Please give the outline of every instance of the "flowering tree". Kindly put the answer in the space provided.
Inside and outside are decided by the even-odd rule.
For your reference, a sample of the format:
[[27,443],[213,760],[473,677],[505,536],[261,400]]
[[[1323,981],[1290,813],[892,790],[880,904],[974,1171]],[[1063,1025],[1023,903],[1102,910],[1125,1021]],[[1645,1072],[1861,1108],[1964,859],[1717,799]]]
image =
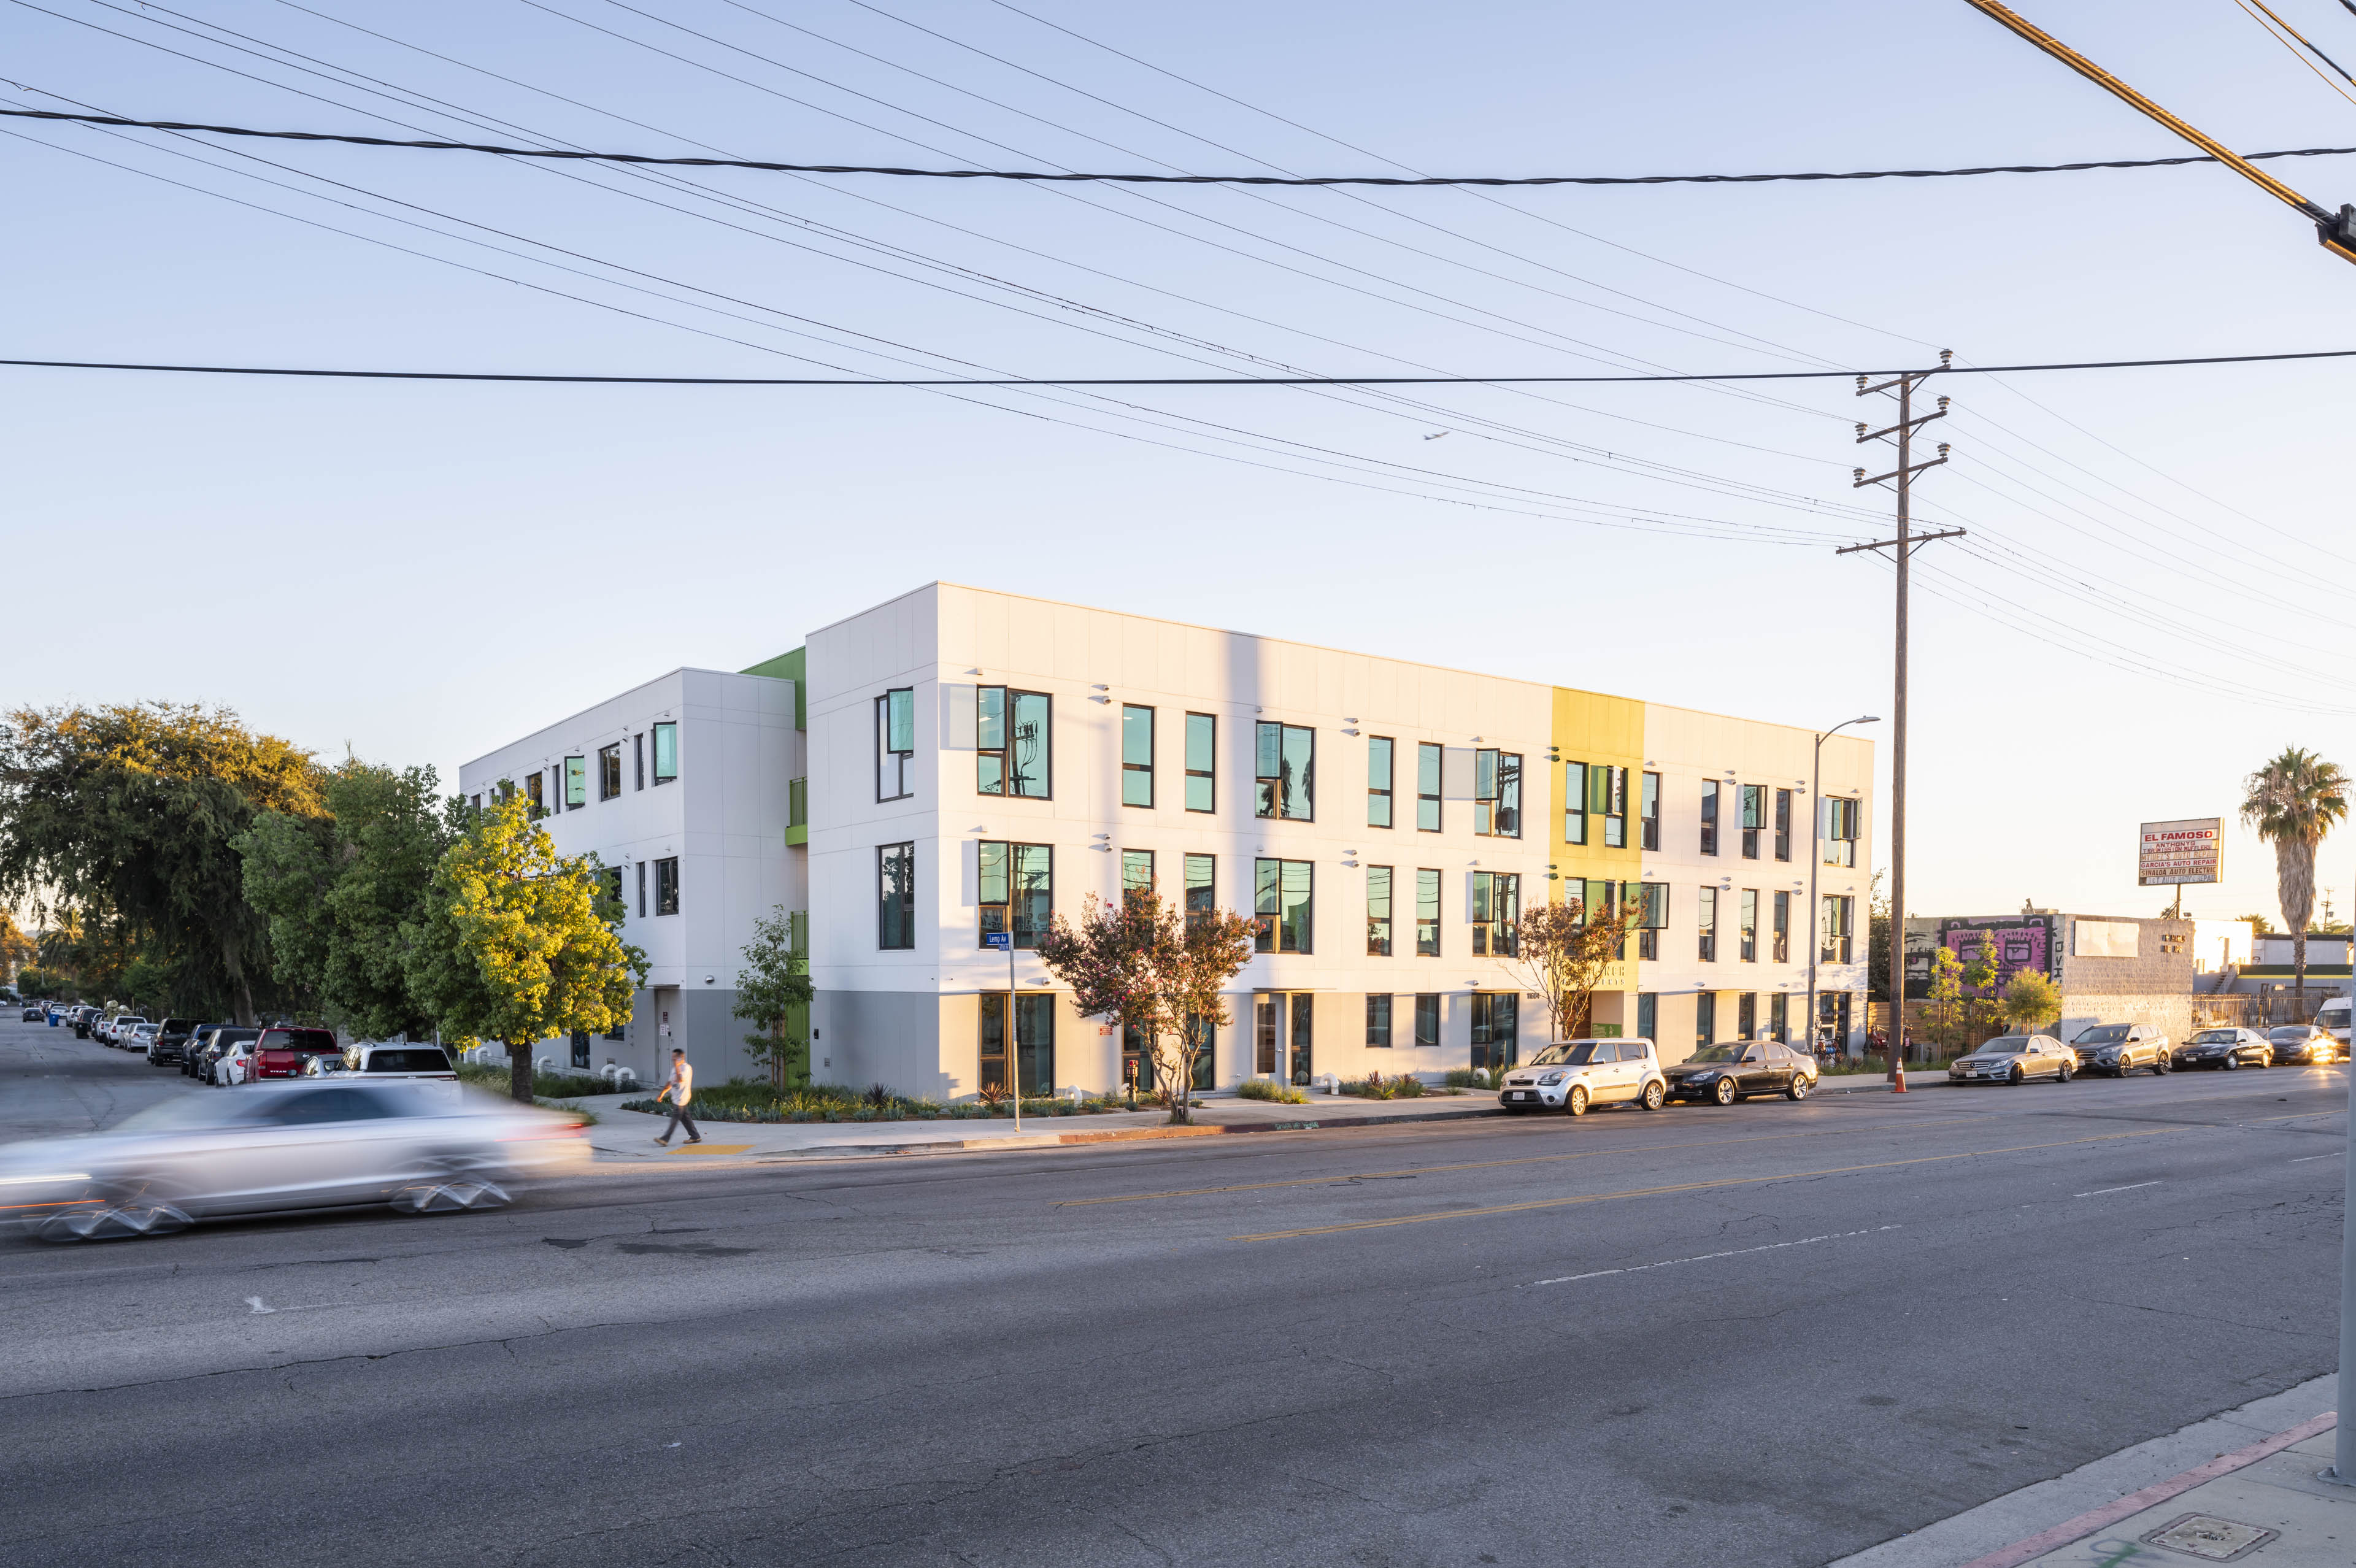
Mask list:
[[1593,997],[1610,969],[1622,959],[1628,933],[1642,922],[1642,894],[1631,894],[1616,908],[1601,908],[1591,920],[1582,899],[1573,898],[1528,909],[1517,925],[1517,954],[1504,966],[1528,988],[1538,991],[1547,1001],[1555,1040],[1587,1036],[1592,1027]]
[[1147,1041],[1159,1096],[1169,1107],[1173,1124],[1187,1123],[1201,1039],[1195,1024],[1205,1020],[1215,1028],[1228,1022],[1222,988],[1251,958],[1253,923],[1243,915],[1216,910],[1183,914],[1149,890],[1130,890],[1117,905],[1088,895],[1076,927],[1057,913],[1035,952],[1054,977],[1071,987],[1078,1012],[1138,1031]]

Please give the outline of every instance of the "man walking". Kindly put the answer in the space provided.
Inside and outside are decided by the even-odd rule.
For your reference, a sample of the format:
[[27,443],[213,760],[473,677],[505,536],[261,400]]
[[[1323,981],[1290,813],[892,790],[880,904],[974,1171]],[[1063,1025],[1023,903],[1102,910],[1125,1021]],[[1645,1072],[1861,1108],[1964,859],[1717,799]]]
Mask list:
[[692,1097],[692,1071],[681,1048],[673,1048],[670,1075],[657,1096],[658,1104],[669,1100],[669,1120],[665,1132],[653,1140],[659,1146],[669,1147],[671,1136],[684,1124],[688,1134],[687,1143],[693,1145],[702,1141],[688,1108]]

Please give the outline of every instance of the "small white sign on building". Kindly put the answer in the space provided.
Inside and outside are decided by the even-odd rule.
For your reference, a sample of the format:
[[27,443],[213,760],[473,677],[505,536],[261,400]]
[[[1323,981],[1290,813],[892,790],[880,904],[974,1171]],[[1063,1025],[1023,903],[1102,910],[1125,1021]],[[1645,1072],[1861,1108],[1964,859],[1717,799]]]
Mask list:
[[2139,953],[2139,924],[2133,922],[2094,921],[2081,918],[2073,921],[2072,955],[2079,957],[2135,958]]
[[2222,819],[2216,818],[2147,822],[2141,826],[2138,861],[2139,886],[2213,883],[2221,881]]

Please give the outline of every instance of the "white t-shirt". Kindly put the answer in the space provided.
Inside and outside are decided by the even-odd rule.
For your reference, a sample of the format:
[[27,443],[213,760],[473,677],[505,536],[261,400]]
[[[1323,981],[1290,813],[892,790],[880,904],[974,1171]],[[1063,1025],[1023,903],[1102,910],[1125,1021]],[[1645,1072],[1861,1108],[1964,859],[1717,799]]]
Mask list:
[[674,1059],[669,1082],[672,1092],[671,1097],[676,1104],[685,1105],[691,1101],[692,1068],[683,1057]]

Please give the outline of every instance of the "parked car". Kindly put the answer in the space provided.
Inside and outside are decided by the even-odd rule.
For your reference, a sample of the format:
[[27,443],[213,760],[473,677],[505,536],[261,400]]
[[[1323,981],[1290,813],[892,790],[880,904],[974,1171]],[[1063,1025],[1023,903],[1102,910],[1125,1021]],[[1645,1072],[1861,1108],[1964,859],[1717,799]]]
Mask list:
[[147,1021],[142,1015],[120,1013],[105,1020],[98,1036],[106,1043],[119,1049],[125,1045],[127,1032],[133,1027]]
[[37,1002],[26,1006],[22,1008],[20,1021],[29,1023],[41,1021],[46,1016],[46,1004]]
[[1997,1082],[2017,1085],[2034,1078],[2049,1077],[2066,1084],[2076,1067],[2078,1058],[2072,1049],[2051,1036],[2017,1034],[1993,1038],[1949,1064],[1950,1083]]
[[340,1057],[311,1056],[305,1075],[328,1076],[354,1073],[380,1076],[396,1074],[416,1078],[455,1081],[457,1077],[450,1055],[441,1047],[428,1043],[357,1043],[345,1049]]
[[218,1053],[212,1060],[209,1082],[217,1086],[234,1086],[251,1081],[253,1076],[254,1044],[262,1030],[223,1031],[229,1036],[224,1042],[215,1048]]
[[2278,1026],[2269,1030],[2267,1036],[2275,1061],[2279,1064],[2333,1064],[2347,1059],[2346,1048],[2326,1029],[2311,1024]]
[[1499,1102],[1509,1112],[1559,1108],[1573,1116],[1584,1115],[1591,1104],[1634,1104],[1648,1111],[1660,1109],[1667,1089],[1652,1040],[1641,1038],[1583,1039],[1549,1044],[1523,1066],[1506,1072]]
[[319,1055],[340,1057],[342,1049],[332,1029],[290,1026],[274,1026],[263,1029],[255,1043],[252,1076],[257,1079],[297,1077],[305,1074],[308,1059]]
[[381,1203],[412,1214],[504,1207],[526,1179],[585,1166],[589,1153],[578,1117],[519,1105],[451,1083],[355,1078],[270,1083],[232,1097],[177,1096],[135,1114],[110,1131],[14,1145],[0,1150],[0,1182],[35,1236],[60,1242],[165,1234],[215,1216],[333,1205]]
[[192,1031],[203,1027],[198,1019],[168,1018],[160,1024],[147,1051],[149,1065],[177,1064],[185,1060]]
[[1737,1041],[1705,1047],[1666,1072],[1667,1093],[1671,1098],[1709,1102],[1727,1106],[1751,1096],[1782,1094],[1794,1101],[1804,1100],[1816,1086],[1820,1070],[1815,1059],[1772,1041]]
[[122,1035],[121,1045],[127,1051],[144,1056],[156,1035],[159,1026],[152,1022],[143,1022],[133,1026]]
[[2237,1027],[2208,1029],[2196,1032],[2176,1053],[2173,1065],[2178,1068],[2211,1068],[2233,1070],[2247,1064],[2262,1068],[2272,1066],[2274,1052],[2266,1037],[2255,1030]]
[[2144,1025],[2106,1024],[2094,1026],[2079,1033],[2070,1043],[2076,1056],[2076,1069],[2082,1072],[2100,1072],[2122,1078],[2139,1068],[2162,1075],[2169,1070],[2173,1050],[2167,1037]]

